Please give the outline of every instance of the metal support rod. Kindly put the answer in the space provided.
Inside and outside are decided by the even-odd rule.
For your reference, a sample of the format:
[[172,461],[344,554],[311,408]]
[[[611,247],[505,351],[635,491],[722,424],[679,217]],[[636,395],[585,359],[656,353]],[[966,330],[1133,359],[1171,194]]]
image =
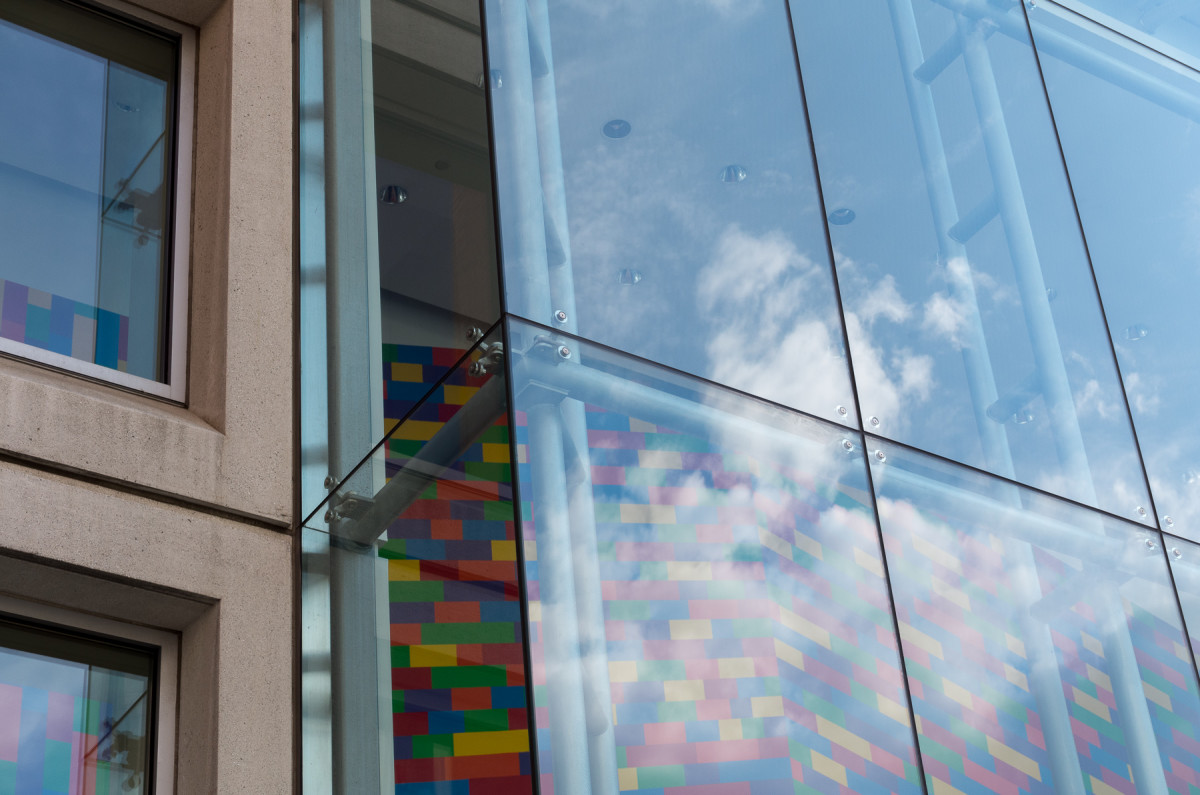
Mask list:
[[[965,247],[951,236],[951,230],[959,220],[956,201],[931,89],[916,78],[915,73],[924,60],[912,0],[888,0],[903,73],[905,86],[928,192],[942,266],[967,268],[968,259]],[[989,470],[1006,477],[1014,476],[1012,460],[1004,427],[989,418],[985,411],[997,398],[998,394],[972,277],[968,269],[965,273],[950,273],[950,285],[956,299],[968,308],[965,341],[962,353],[972,405],[986,463]]]
[[364,545],[372,545],[394,520],[405,512],[416,498],[451,465],[457,461],[491,427],[504,416],[506,402],[505,381],[504,377],[492,376],[374,496],[372,506],[356,521],[348,521],[331,529],[332,533]]
[[984,148],[995,188],[1037,370],[1040,376],[1042,393],[1050,416],[1050,426],[1071,496],[1092,504],[1097,499],[1054,319],[1050,309],[1043,273],[1002,105],[984,35],[979,21],[956,15],[967,74],[979,118]]
[[1105,618],[1101,641],[1117,706],[1117,719],[1120,724],[1129,753],[1134,786],[1139,795],[1168,795],[1165,774],[1143,685],[1141,674],[1130,635],[1121,597],[1113,590],[1100,596],[1098,604]]
[[574,572],[572,557],[571,519],[565,477],[564,442],[558,404],[548,402],[530,406],[527,412],[529,441],[532,492],[539,574],[538,583],[541,614],[540,636],[543,652],[555,792],[587,794],[591,779],[587,722]]

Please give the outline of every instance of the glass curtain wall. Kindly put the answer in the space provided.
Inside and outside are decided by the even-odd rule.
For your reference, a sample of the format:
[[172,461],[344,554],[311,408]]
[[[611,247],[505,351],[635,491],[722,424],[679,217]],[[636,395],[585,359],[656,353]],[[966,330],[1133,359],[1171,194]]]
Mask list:
[[[303,554],[304,789],[311,792],[592,793],[1189,793],[1200,785],[1200,686],[1194,657],[1200,610],[1197,437],[1187,403],[1199,361],[1188,341],[1198,88],[1187,4],[902,0],[852,6],[800,0],[587,3],[574,0],[306,0],[301,7]],[[457,173],[448,140],[476,154],[477,171]]]

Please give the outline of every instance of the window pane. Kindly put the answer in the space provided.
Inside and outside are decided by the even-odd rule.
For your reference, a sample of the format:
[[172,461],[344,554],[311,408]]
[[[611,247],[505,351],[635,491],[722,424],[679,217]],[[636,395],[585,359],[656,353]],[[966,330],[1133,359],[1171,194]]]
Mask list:
[[1050,793],[1121,792],[1187,792],[1194,768],[1200,697],[1160,534],[889,443],[872,442],[871,466],[926,773],[934,793],[947,785],[966,791]]
[[1200,465],[1194,456],[1200,437],[1200,419],[1193,405],[1200,388],[1200,360],[1195,343],[1195,299],[1200,290],[1196,220],[1200,211],[1200,160],[1197,156],[1197,123],[1200,119],[1200,74],[1075,15],[1038,8],[1029,13],[1099,285],[1157,507],[1164,528],[1200,540]]
[[1147,492],[1093,280],[1020,4],[910,0],[857,4],[797,0],[791,5],[827,204],[855,214],[830,226],[862,411],[870,431],[1132,518],[1147,505]]
[[112,792],[145,793],[151,790],[150,768],[153,749],[152,723],[156,658],[153,652],[124,647],[13,622],[0,617],[0,792]]
[[489,53],[507,309],[516,314],[835,421],[856,421],[827,248],[785,2],[582,2],[487,2]]
[[519,469],[539,769],[544,792],[607,793],[622,790],[677,793],[920,792],[910,719],[859,436],[582,342],[514,322],[513,350],[528,351],[513,362]]
[[1086,15],[1130,38],[1161,52],[1188,60],[1195,66],[1200,65],[1200,10],[1192,0],[1056,0],[1060,5]]
[[176,48],[170,41],[107,17],[50,0],[18,0],[0,9],[0,95],[5,112],[0,118],[0,236],[5,250],[0,259],[0,337],[159,382],[166,378],[166,326],[172,178]]

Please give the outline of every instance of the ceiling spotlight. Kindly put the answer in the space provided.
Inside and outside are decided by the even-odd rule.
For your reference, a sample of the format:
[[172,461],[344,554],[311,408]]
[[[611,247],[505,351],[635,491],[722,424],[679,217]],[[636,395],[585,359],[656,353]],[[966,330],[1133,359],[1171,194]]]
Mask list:
[[621,119],[614,119],[604,124],[602,131],[605,136],[611,139],[621,139],[627,137],[631,131],[631,125],[628,121]]
[[387,205],[395,205],[406,201],[408,197],[407,191],[401,187],[396,185],[386,185],[380,192],[380,203]]
[[745,168],[739,165],[732,164],[725,167],[721,173],[721,178],[724,183],[739,183],[743,181],[747,178],[747,172]]

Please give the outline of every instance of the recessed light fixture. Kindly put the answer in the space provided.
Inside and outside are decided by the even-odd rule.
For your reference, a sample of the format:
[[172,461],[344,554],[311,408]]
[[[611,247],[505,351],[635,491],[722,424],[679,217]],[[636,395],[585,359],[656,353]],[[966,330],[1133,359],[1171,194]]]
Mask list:
[[386,185],[380,192],[380,203],[387,205],[395,205],[406,201],[408,197],[407,191],[403,188],[397,185]]
[[628,121],[621,119],[614,119],[604,124],[602,131],[605,136],[611,139],[621,139],[627,137],[631,132],[631,125]]
[[721,173],[721,178],[724,183],[739,183],[743,181],[747,178],[748,174],[745,168],[736,164],[732,164],[725,167]]

